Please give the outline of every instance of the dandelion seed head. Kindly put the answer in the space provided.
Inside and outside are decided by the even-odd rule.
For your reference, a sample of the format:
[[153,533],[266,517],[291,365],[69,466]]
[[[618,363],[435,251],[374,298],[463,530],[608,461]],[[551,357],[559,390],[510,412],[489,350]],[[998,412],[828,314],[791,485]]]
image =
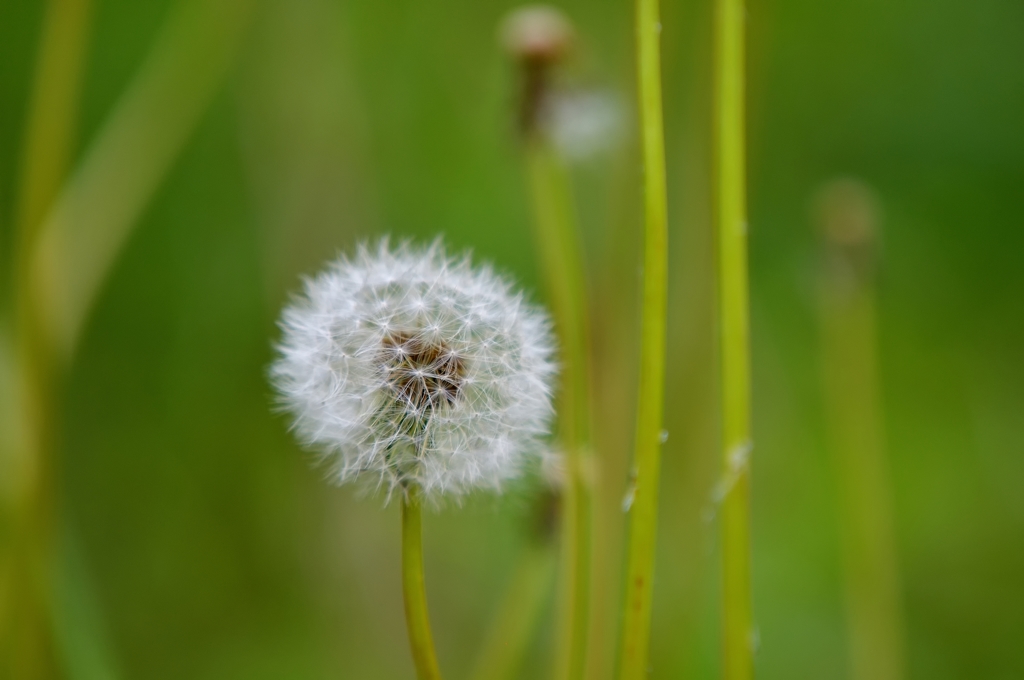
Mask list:
[[321,451],[336,483],[356,482],[389,495],[409,485],[417,485],[428,499],[457,498],[475,489],[500,489],[542,451],[552,415],[553,341],[548,315],[525,301],[509,282],[488,267],[473,267],[468,257],[450,258],[439,241],[424,249],[405,244],[392,247],[386,239],[373,246],[360,246],[353,257],[342,257],[305,283],[304,292],[284,310],[280,324],[283,335],[270,376],[302,442]]

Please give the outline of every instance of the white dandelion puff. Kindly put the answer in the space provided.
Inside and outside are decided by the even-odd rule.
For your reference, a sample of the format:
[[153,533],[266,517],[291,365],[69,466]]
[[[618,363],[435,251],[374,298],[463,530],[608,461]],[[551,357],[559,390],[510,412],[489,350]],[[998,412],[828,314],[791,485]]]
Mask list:
[[440,242],[423,249],[404,244],[392,248],[386,239],[374,247],[360,246],[353,258],[342,257],[317,276],[306,281],[304,293],[285,308],[280,325],[284,334],[270,374],[285,407],[294,416],[294,428],[304,444],[320,449],[331,466],[331,476],[338,484],[357,480],[390,494],[415,484],[429,500],[459,496],[476,489],[500,490],[503,483],[519,475],[528,461],[539,454],[552,417],[553,343],[548,315],[525,301],[509,282],[487,267],[473,267],[468,256],[448,258]]

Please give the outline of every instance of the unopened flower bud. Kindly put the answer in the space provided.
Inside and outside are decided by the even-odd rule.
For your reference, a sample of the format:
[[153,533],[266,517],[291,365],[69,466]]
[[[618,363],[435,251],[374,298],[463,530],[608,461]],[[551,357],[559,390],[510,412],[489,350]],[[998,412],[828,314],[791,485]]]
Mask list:
[[515,58],[529,62],[554,62],[564,56],[573,44],[574,32],[571,23],[561,11],[548,5],[530,5],[516,9],[506,17],[501,27],[501,39],[504,46]]

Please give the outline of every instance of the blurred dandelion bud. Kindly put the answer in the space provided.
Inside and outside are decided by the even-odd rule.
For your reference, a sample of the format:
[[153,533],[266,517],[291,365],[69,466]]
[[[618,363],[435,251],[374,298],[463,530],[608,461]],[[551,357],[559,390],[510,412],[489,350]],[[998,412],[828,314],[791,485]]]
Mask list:
[[332,477],[339,483],[359,480],[388,494],[414,485],[434,502],[443,495],[457,497],[475,489],[499,489],[542,450],[540,439],[547,435],[552,414],[553,344],[548,315],[525,302],[511,284],[488,267],[473,267],[468,257],[450,258],[439,241],[423,249],[404,244],[392,248],[385,239],[375,246],[361,246],[354,257],[341,257],[324,272],[306,281],[304,293],[285,309],[280,324],[284,334],[270,374],[283,404],[294,416],[294,427],[303,443],[321,449],[332,466]]
[[832,458],[837,492],[840,545],[842,549],[849,671],[848,677],[858,680],[906,677],[905,630],[890,462],[886,449],[883,394],[884,377],[880,361],[878,291],[875,282],[879,257],[878,247],[881,207],[874,191],[861,180],[842,178],[825,183],[816,196],[817,224],[822,240],[822,270],[819,283],[820,370],[827,447]]
[[574,31],[571,23],[561,11],[548,5],[528,5],[513,10],[503,21],[500,31],[501,41],[509,53],[514,57],[525,62],[555,62],[562,58],[569,50],[574,40]]
[[569,53],[575,41],[575,32],[570,21],[560,10],[544,5],[528,5],[512,11],[502,22],[500,33],[501,43],[520,69],[521,87],[519,103],[519,121],[521,132],[528,136],[540,135],[551,141],[567,161],[581,161],[614,147],[623,139],[625,112],[624,102],[615,92],[604,90],[579,90],[555,81],[555,68]]
[[569,51],[574,40],[574,30],[568,18],[556,8],[544,5],[530,5],[513,10],[502,22],[499,34],[501,42],[508,53],[521,66],[522,78],[519,115],[520,130],[525,134],[531,134],[537,131],[550,94],[551,84],[551,70]]
[[818,192],[814,205],[815,219],[823,240],[826,277],[835,286],[842,289],[861,286],[869,282],[876,272],[878,261],[878,230],[881,219],[881,209],[874,191],[862,181],[850,178],[840,178],[826,183]]

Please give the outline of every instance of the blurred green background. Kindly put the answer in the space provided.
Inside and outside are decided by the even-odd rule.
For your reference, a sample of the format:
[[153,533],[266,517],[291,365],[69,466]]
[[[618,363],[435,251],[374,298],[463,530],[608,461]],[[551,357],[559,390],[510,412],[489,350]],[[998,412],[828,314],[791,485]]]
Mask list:
[[[327,485],[289,435],[266,380],[278,311],[304,274],[374,233],[446,240],[512,273],[541,301],[523,172],[514,127],[515,73],[496,43],[497,26],[512,2],[323,0],[210,0],[241,25],[243,41],[140,215],[88,318],[60,404],[59,494],[62,562],[74,565],[60,585],[65,669],[74,678],[412,678],[399,593],[398,509]],[[750,236],[755,403],[754,584],[760,678],[847,678],[840,549],[834,476],[824,434],[815,296],[819,249],[810,207],[821,184],[839,175],[856,175],[875,189],[883,210],[878,339],[911,678],[1024,678],[1024,181],[1024,4],[1016,0],[880,2],[765,0],[748,3]],[[653,678],[715,678],[718,669],[717,552],[712,493],[718,474],[714,247],[710,207],[711,2],[665,0],[662,31],[671,234],[670,358],[651,666]],[[601,469],[597,586],[611,606],[618,602],[622,511],[633,418],[641,173],[630,103],[622,143],[573,166],[591,276]],[[465,678],[526,536],[530,493],[522,490],[428,515],[425,522],[428,589],[441,664],[448,677]],[[71,166],[84,157],[169,19],[184,0],[93,0]],[[3,0],[0,7],[0,254],[6,293],[26,120],[45,2]],[[631,2],[562,2],[580,37],[565,78],[633,100]],[[520,677],[546,676],[553,629],[542,624]],[[612,658],[616,617],[613,610],[595,623],[596,658]]]

